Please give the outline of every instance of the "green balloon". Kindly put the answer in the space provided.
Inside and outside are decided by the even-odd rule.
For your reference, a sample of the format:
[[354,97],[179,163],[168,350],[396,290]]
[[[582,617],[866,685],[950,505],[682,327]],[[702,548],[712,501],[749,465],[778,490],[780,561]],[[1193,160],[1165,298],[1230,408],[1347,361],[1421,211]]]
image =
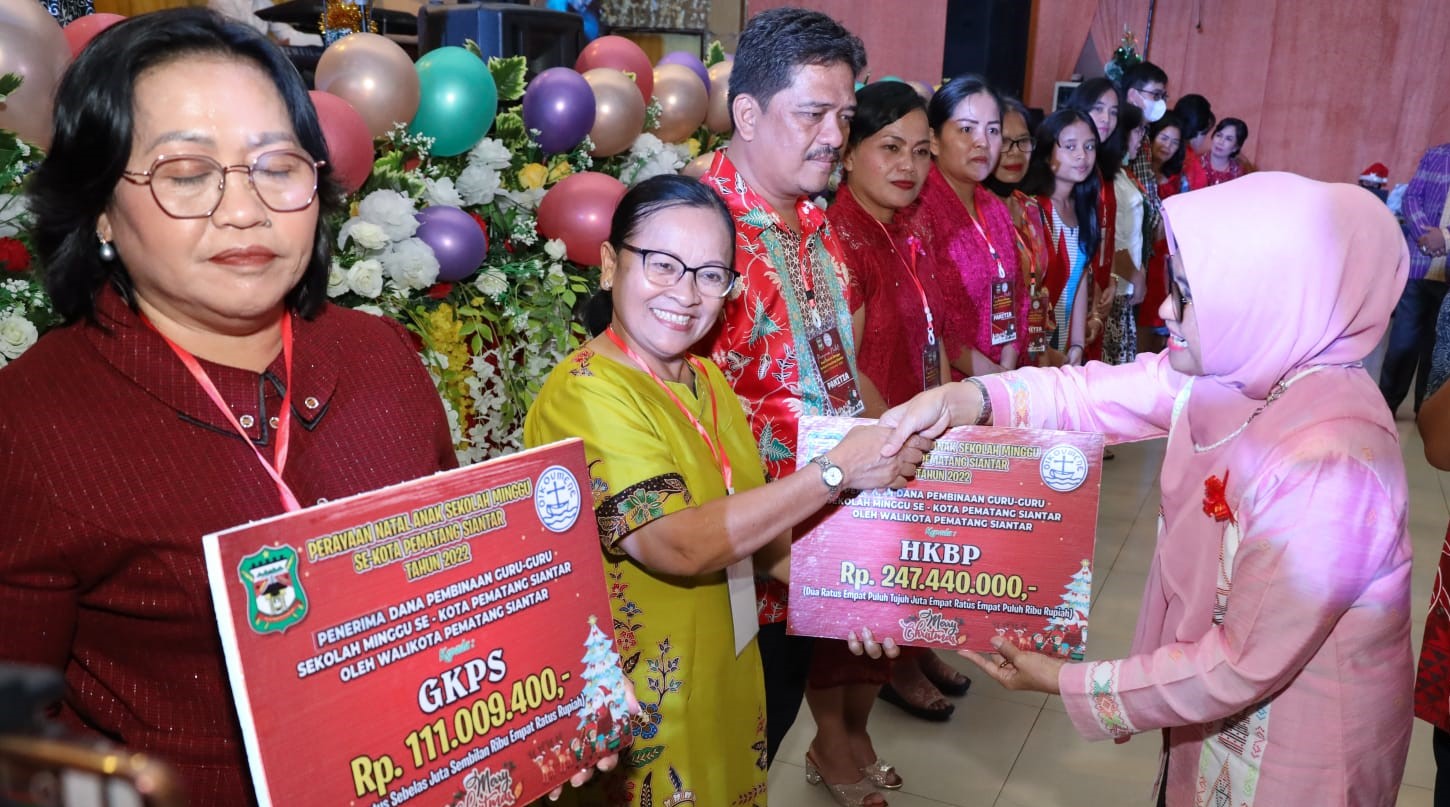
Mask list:
[[487,134],[497,113],[498,101],[497,87],[491,74],[482,60],[464,48],[450,46],[429,51],[415,65],[420,84],[420,99],[417,112],[409,128],[410,133],[425,135],[435,140],[431,154],[444,157],[453,156],[467,152]]

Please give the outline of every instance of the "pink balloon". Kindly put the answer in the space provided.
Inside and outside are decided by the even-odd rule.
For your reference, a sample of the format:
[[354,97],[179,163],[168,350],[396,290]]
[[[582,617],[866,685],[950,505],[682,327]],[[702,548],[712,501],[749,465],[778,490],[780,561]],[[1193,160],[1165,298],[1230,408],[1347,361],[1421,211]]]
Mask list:
[[575,70],[581,74],[593,69],[603,67],[613,68],[631,74],[647,106],[652,96],[654,80],[654,66],[641,47],[631,40],[620,36],[611,35],[595,39],[585,47],[576,61]]
[[63,28],[63,33],[69,46],[72,58],[77,57],[87,44],[103,31],[126,18],[121,15],[110,13],[99,12],[77,18]]
[[53,119],[52,99],[59,80],[70,60],[70,50],[61,28],[40,3],[23,0],[0,0],[0,74],[16,72],[24,79],[21,88],[0,103],[0,127],[14,131],[24,140],[47,149],[52,135]]
[[345,192],[350,194],[361,188],[371,172],[374,164],[373,140],[363,116],[344,99],[330,93],[314,90],[309,93],[315,107],[328,149],[333,176]]
[[547,238],[564,240],[569,260],[581,265],[594,266],[601,263],[601,247],[608,237],[611,221],[615,208],[627,189],[619,180],[599,172],[582,172],[567,177],[549,189],[540,204],[537,214],[539,232]]
[[413,63],[401,46],[381,35],[369,33],[355,33],[347,36],[327,47],[318,63],[315,73],[315,85],[317,89],[337,95],[350,103],[364,118],[373,137],[382,137],[397,123],[409,124],[418,110],[421,90],[419,78]]

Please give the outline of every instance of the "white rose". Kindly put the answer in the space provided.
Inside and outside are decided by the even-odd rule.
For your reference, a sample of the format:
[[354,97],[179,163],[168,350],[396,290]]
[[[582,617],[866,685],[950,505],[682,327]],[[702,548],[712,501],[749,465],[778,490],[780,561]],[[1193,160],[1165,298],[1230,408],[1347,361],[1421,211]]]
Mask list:
[[485,295],[496,299],[508,291],[508,279],[499,269],[491,268],[479,274],[475,282],[476,288]]
[[556,261],[561,261],[566,257],[567,251],[567,245],[560,239],[549,239],[544,246],[544,250],[551,260]]
[[464,201],[458,192],[452,179],[447,177],[436,179],[425,179],[425,188],[424,197],[429,206],[441,206],[464,207]]
[[0,320],[0,355],[8,359],[15,359],[38,340],[38,332],[35,326],[28,320],[16,314],[12,314]]
[[381,294],[383,287],[383,268],[381,262],[375,259],[369,259],[356,262],[347,272],[346,279],[348,287],[356,294],[371,299],[375,299]]
[[512,156],[508,149],[499,141],[491,138],[484,138],[470,150],[467,161],[470,166],[476,166],[497,171],[508,167],[511,163]]
[[356,306],[354,310],[380,317],[384,317],[385,315],[382,309],[376,305],[368,304],[364,304],[362,305]]
[[501,190],[499,174],[495,169],[471,164],[460,175],[456,184],[457,192],[468,205],[485,205],[491,203]]
[[338,238],[338,248],[345,248],[348,240],[352,240],[360,247],[367,250],[377,250],[385,248],[390,241],[386,231],[380,225],[358,218],[352,218],[340,228]]
[[28,209],[27,199],[22,195],[0,194],[0,237],[14,237],[22,231],[24,223],[22,220]]
[[416,290],[428,288],[436,281],[439,270],[439,263],[431,248],[418,238],[409,238],[395,244],[379,257],[388,276],[400,287],[406,290]]
[[517,191],[505,191],[505,196],[519,206],[527,210],[536,210],[546,192],[545,188],[538,188],[536,189],[528,189]]
[[665,145],[661,139],[654,135],[649,133],[642,133],[631,145],[629,150],[630,156],[651,156],[665,147]]
[[395,242],[412,236],[419,226],[413,201],[402,193],[392,190],[377,190],[365,197],[358,206],[358,218],[382,228],[389,240]]
[[347,269],[335,261],[330,264],[327,288],[327,296],[332,297],[337,297],[349,291]]

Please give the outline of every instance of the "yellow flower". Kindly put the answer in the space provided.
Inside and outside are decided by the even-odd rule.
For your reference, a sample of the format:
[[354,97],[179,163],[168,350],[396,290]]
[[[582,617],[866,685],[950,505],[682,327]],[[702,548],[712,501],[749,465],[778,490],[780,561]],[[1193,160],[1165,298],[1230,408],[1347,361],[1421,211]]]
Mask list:
[[701,143],[698,138],[691,137],[685,143],[689,151],[690,158],[692,159],[699,156],[701,152]]
[[547,178],[547,183],[551,184],[563,179],[573,173],[572,166],[564,159],[560,159],[554,165],[550,167]]
[[543,187],[548,177],[548,169],[540,163],[530,163],[520,169],[518,177],[521,187],[525,190],[535,190]]
[[451,305],[444,303],[423,315],[419,323],[424,343],[435,352],[447,358],[447,369],[441,375],[440,389],[459,414],[462,422],[466,424],[472,413],[472,402],[465,379],[470,357],[469,349],[461,332],[462,324]]

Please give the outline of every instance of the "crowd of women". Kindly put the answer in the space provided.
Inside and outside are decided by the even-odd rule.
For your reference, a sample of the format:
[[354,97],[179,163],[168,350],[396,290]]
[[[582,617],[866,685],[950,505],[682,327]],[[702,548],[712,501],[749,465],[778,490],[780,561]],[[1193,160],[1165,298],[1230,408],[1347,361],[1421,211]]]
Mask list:
[[[611,601],[657,658],[632,670],[642,705],[631,726],[653,751],[565,797],[603,804],[765,804],[767,769],[785,729],[775,725],[777,639],[733,645],[728,569],[788,580],[792,531],[844,489],[903,487],[947,426],[985,424],[1099,431],[1115,442],[1167,436],[1158,542],[1131,655],[1077,664],[1011,647],[972,660],[1005,686],[1060,693],[1078,731],[1092,740],[1163,731],[1163,804],[1393,804],[1408,749],[1411,695],[1405,478],[1394,424],[1359,362],[1383,332],[1409,260],[1391,215],[1364,190],[1268,172],[1237,180],[1247,128],[1188,96],[1166,115],[1166,75],[1144,62],[1121,82],[1089,81],[1035,127],[1026,108],[970,75],[946,82],[928,102],[897,81],[850,89],[864,59],[859,42],[824,15],[783,8],[759,15],[742,38],[731,89],[738,139],[701,181],[658,176],[627,192],[605,243],[592,338],[551,373],[526,421],[526,442],[583,437]],[[77,58],[56,93],[54,145],[32,183],[36,245],[49,268],[47,286],[68,323],[0,372],[0,658],[65,670],[60,721],[162,756],[180,769],[194,805],[250,803],[247,772],[196,536],[452,466],[445,412],[399,326],[325,302],[329,244],[322,214],[334,201],[321,131],[297,72],[256,32],[197,9],[143,16],[113,27]],[[969,682],[935,655],[857,633],[818,644],[799,671],[816,726],[805,771],[841,805],[881,807],[909,775],[877,756],[866,723],[878,693],[924,719],[946,719]],[[796,442],[771,426],[811,395],[827,398],[817,342],[853,377],[838,410],[880,417],[785,471]],[[751,376],[778,375],[802,388],[775,414],[744,394],[739,371],[757,357],[716,349],[718,362],[696,355],[746,294],[755,308],[745,340],[765,352]],[[845,177],[824,217],[812,201],[839,157]],[[767,295],[805,287],[774,319]],[[753,58],[775,66],[775,83],[752,83]],[[1272,272],[1278,294],[1244,294]],[[671,670],[669,687],[647,679],[655,667]],[[804,351],[788,340],[795,328],[812,335]]]

